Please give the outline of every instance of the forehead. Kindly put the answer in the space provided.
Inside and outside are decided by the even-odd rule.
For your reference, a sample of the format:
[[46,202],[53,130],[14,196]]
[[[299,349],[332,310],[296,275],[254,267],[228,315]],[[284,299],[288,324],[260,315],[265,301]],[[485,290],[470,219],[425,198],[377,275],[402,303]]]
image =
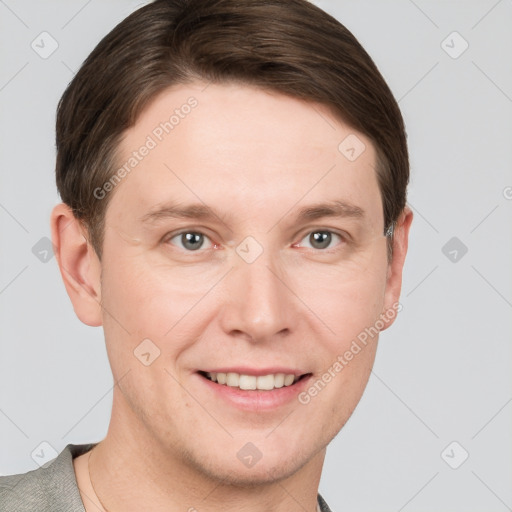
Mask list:
[[116,196],[122,196],[123,205],[130,204],[139,211],[151,209],[156,205],[171,200],[200,202],[237,210],[243,215],[251,208],[282,211],[299,203],[301,207],[324,200],[351,202],[378,218],[382,209],[375,171],[375,151],[369,140],[335,117],[326,106],[248,86],[195,83],[170,88],[156,97],[140,116],[136,124],[126,132],[118,152],[118,165],[126,170],[116,187],[112,203],[116,203]]

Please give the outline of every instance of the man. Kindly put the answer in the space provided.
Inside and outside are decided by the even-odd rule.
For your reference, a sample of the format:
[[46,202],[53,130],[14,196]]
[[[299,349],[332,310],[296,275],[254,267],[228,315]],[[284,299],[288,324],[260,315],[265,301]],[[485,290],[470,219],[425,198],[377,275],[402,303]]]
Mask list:
[[55,207],[51,216],[52,236],[62,277],[78,318],[87,325],[103,326],[108,356],[115,381],[112,415],[107,435],[100,443],[67,446],[58,458],[36,471],[0,479],[0,510],[148,511],[329,511],[317,490],[327,446],[347,421],[361,397],[373,364],[379,332],[392,324],[396,315],[412,214],[405,204],[409,172],[405,132],[398,106],[378,70],[354,37],[338,22],[306,0],[159,0],[134,12],[101,41],[80,69],[60,101],[57,120],[57,183],[63,202]]

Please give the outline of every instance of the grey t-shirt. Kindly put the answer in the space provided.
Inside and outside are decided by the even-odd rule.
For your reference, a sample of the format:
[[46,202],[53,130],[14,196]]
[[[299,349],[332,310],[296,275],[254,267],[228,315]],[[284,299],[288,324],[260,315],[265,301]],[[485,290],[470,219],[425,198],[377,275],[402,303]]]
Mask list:
[[[73,465],[73,459],[92,449],[95,444],[84,444],[78,445],[68,444],[56,458],[37,469],[23,474],[13,475],[0,477],[0,512],[85,512],[84,506],[80,496]],[[319,512],[331,512],[325,501],[318,495]]]

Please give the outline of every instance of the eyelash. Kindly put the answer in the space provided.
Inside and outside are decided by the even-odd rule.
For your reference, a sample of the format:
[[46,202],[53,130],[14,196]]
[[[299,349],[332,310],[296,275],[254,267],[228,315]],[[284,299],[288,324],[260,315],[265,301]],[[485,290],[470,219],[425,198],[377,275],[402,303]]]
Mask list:
[[[300,240],[299,244],[306,238],[315,233],[328,233],[340,239],[340,242],[335,246],[322,249],[316,249],[312,247],[308,247],[307,249],[324,253],[331,253],[337,250],[338,246],[348,243],[348,237],[329,229],[318,229],[318,228],[307,232]],[[212,247],[205,249],[201,248],[196,250],[188,250],[185,248],[179,248],[186,252],[193,253],[198,253],[217,248],[219,245],[211,241],[209,236],[199,231],[189,230],[187,229],[165,237],[163,242],[168,243],[172,240],[185,234],[201,235],[212,242]],[[297,247],[298,244],[293,244],[292,247]]]

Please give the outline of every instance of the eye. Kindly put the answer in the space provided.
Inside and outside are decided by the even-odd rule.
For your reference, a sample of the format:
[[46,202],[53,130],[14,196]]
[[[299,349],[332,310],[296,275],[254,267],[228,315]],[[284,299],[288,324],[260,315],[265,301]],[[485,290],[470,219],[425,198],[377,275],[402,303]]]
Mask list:
[[[309,247],[315,249],[324,250],[322,249],[330,248],[332,242],[336,240],[343,241],[343,237],[340,235],[331,231],[325,230],[317,230],[309,233],[304,237],[298,245],[303,246],[304,241],[310,244]],[[307,247],[309,245],[304,245]]]
[[186,231],[177,234],[167,239],[167,241],[187,251],[196,251],[200,249],[206,249],[210,247],[203,247],[207,240],[210,244],[211,247],[213,245],[207,236],[201,233],[192,231]]

